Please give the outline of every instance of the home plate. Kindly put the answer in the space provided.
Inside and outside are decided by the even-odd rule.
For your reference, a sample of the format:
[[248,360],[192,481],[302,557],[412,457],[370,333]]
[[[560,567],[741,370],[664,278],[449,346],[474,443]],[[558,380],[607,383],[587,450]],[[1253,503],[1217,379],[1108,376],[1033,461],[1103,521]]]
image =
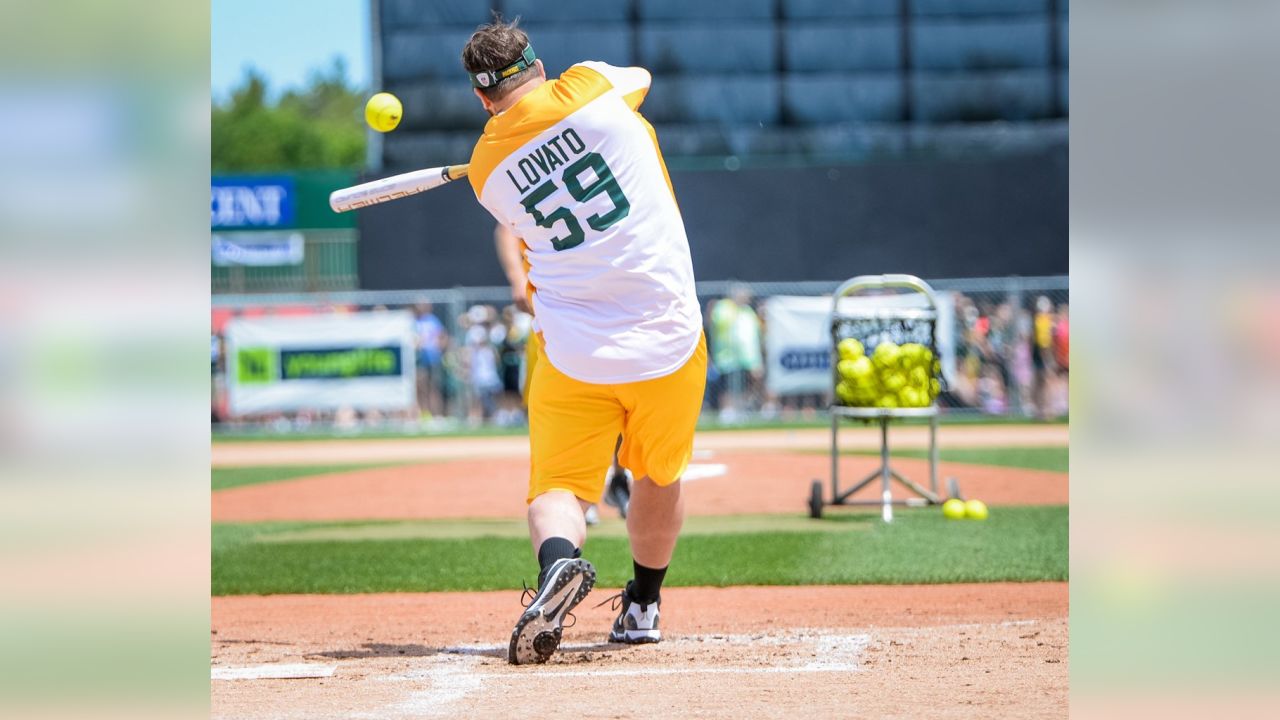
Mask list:
[[296,679],[321,678],[333,676],[337,666],[330,665],[308,664],[274,664],[246,667],[225,667],[213,668],[211,672],[211,679],[218,680]]
[[720,463],[690,463],[687,467],[685,472],[680,479],[685,482],[722,476],[727,473],[727,465]]

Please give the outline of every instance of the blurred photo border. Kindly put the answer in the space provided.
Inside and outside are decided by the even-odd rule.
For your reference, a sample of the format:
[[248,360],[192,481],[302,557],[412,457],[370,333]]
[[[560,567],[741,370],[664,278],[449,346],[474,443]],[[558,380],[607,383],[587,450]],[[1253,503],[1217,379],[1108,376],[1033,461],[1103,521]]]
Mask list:
[[[19,717],[207,717],[209,688],[209,507],[207,182],[209,177],[209,4],[135,0],[9,4],[0,37],[0,469],[0,715]],[[1280,604],[1275,441],[1280,435],[1280,203],[1275,199],[1280,97],[1274,90],[1280,5],[1265,1],[1121,3],[1077,0],[1071,4],[1071,275],[1076,331],[1072,407],[1072,711],[1083,717],[1261,717],[1276,706],[1280,639],[1271,615]]]

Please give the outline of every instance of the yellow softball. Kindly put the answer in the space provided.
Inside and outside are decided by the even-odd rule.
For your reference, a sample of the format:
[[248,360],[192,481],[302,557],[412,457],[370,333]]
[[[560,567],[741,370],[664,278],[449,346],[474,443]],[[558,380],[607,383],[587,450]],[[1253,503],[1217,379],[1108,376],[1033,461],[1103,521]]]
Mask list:
[[988,507],[981,500],[971,499],[965,503],[965,514],[967,518],[975,520],[986,520],[989,515]]
[[372,96],[368,101],[365,108],[365,119],[370,127],[380,132],[389,132],[397,127],[402,117],[402,106],[398,98],[389,93],[381,92]]

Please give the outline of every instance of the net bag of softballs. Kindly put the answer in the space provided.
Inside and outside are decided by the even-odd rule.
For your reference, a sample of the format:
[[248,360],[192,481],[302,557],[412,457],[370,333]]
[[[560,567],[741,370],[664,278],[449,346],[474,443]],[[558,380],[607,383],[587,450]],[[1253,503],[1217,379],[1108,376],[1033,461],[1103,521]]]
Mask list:
[[833,316],[835,403],[840,406],[885,409],[930,407],[941,391],[941,365],[938,358],[935,336],[936,313],[910,308],[881,308],[861,305]]

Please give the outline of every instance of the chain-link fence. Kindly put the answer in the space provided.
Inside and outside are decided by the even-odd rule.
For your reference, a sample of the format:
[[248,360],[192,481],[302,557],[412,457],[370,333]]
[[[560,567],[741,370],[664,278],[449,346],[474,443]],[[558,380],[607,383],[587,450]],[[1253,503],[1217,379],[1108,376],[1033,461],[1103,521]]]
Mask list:
[[[355,431],[429,432],[463,427],[518,426],[526,422],[520,394],[523,379],[525,343],[531,330],[531,319],[513,307],[508,287],[408,291],[362,291],[260,295],[218,295],[213,298],[212,364],[214,424],[223,428],[298,431],[333,427]],[[226,322],[235,316],[296,315],[336,312],[376,312],[404,308],[414,312],[417,341],[417,408],[403,413],[386,413],[353,407],[335,411],[305,411],[234,418],[228,411],[221,334]],[[946,384],[937,402],[947,414],[1043,418],[1063,417],[1068,411],[1069,338],[1069,285],[1067,276],[935,280],[930,282],[948,308],[949,327],[938,327],[954,350],[944,357]],[[816,421],[826,417],[831,390],[778,393],[770,389],[767,347],[771,298],[830,296],[839,282],[698,282],[710,354],[703,421],[733,424],[765,420]],[[479,382],[478,366],[495,368],[502,388]]]

